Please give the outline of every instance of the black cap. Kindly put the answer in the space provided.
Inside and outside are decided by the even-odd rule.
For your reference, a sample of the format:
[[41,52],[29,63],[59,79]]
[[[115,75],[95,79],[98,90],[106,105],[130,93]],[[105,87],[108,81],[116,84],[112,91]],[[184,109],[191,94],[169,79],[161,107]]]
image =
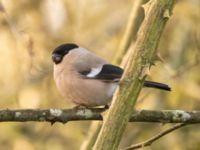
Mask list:
[[60,63],[65,55],[69,53],[69,51],[79,47],[78,45],[71,43],[66,43],[64,44],[59,45],[61,46],[56,47],[52,53],[52,59],[55,64],[56,64]]

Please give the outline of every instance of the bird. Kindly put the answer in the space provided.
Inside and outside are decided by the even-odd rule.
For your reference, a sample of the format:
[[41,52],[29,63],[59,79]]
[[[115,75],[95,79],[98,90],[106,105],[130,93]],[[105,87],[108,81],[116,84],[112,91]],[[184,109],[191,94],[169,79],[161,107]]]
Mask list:
[[[53,77],[55,81],[58,90],[62,96],[73,103],[77,106],[90,107],[103,106],[107,106],[111,101],[113,95],[115,91],[119,84],[119,82],[123,74],[124,70],[117,66],[113,65],[103,58],[76,44],[72,43],[65,43],[58,46],[53,50],[52,55],[52,60],[54,64],[53,67]],[[169,91],[172,89],[166,84],[160,83],[152,81],[144,81],[143,87],[155,88],[163,90]]]

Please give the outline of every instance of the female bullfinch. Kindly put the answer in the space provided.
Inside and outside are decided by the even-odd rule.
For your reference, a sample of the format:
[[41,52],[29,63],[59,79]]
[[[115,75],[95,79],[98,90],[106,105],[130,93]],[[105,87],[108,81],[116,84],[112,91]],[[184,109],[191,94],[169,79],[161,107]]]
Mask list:
[[[118,85],[118,83],[123,73],[123,69],[117,66],[111,64],[102,58],[98,56],[84,48],[78,46],[78,45],[70,43],[66,43],[68,44],[63,44],[55,48],[52,54],[52,59],[54,63],[54,78],[57,87],[60,93],[66,98],[74,103],[79,106],[84,106],[89,107],[105,105],[109,104],[110,101]],[[160,89],[169,91],[171,90],[169,86],[165,84],[160,83],[151,81],[144,81],[144,87],[148,87]]]

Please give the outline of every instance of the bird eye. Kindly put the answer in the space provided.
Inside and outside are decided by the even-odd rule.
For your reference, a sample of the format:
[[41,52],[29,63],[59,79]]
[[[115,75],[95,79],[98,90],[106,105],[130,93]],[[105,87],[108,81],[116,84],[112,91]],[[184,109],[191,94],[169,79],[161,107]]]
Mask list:
[[55,64],[57,64],[61,62],[62,60],[62,56],[58,54],[52,54],[52,59]]

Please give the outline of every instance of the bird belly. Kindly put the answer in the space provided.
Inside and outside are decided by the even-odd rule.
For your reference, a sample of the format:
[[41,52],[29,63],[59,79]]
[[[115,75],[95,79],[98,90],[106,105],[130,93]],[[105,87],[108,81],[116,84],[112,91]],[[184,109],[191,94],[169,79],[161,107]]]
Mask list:
[[65,75],[61,75],[55,79],[57,87],[62,96],[66,98],[68,100],[78,105],[89,106],[89,107],[105,105],[109,103],[117,87],[117,83],[104,82],[100,80],[87,79],[77,78],[76,76],[75,80],[73,77],[67,78],[66,73]]
[[72,96],[72,101],[77,104],[79,105],[90,106],[96,106],[105,105],[109,103],[111,99],[114,92],[113,87],[108,84],[101,81],[97,81],[87,80],[89,81],[85,81],[80,85],[76,85],[79,86],[80,86],[78,91],[75,89],[77,89],[75,85],[73,89],[74,92]]
[[[88,79],[89,80],[85,79],[87,80],[83,80],[79,81],[79,85],[77,82],[77,86],[79,86],[79,90],[75,91],[73,98],[73,101],[78,104],[80,105],[89,106],[96,106],[105,105],[109,103],[115,90],[117,86],[117,84],[115,83],[107,83],[105,82]],[[75,85],[73,86],[76,87]],[[75,89],[77,88],[73,88]]]

